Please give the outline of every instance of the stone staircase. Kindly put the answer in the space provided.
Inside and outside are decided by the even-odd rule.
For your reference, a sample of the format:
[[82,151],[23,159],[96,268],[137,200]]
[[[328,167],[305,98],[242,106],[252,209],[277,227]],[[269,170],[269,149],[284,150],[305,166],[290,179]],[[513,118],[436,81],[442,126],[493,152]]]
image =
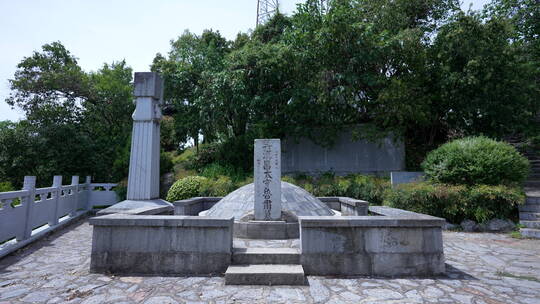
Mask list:
[[520,224],[526,227],[520,229],[522,236],[534,238],[540,238],[540,192],[537,196],[535,193],[528,192],[527,195],[526,204],[519,207],[520,215]]
[[540,238],[540,155],[537,151],[520,149],[522,140],[518,136],[507,139],[507,141],[521,151],[524,156],[529,160],[531,167],[531,171],[529,176],[524,185],[525,191],[527,196],[525,205],[519,207],[520,223],[526,227],[520,229],[521,234],[526,237],[536,238]]
[[225,283],[228,285],[305,285],[305,276],[303,268],[300,262],[300,251],[296,248],[233,248],[232,265],[229,266],[225,274]]

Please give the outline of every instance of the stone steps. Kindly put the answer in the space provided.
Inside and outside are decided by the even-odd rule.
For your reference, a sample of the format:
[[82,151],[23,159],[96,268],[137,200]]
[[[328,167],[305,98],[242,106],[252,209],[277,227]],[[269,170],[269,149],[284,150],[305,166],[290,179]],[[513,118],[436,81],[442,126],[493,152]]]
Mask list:
[[532,196],[527,196],[526,199],[526,205],[531,205],[540,204],[540,197]]
[[524,225],[526,227],[520,229],[521,236],[532,238],[540,238],[540,196],[538,196],[536,192],[529,192],[529,195],[527,195],[525,204],[519,207],[520,224]]
[[540,213],[540,204],[527,204],[519,206],[519,210],[520,212],[533,213]]
[[249,247],[247,248],[233,248],[232,264],[230,265],[225,273],[225,284],[230,285],[305,285],[305,276],[303,268],[300,262],[300,251],[296,248],[285,247],[271,248],[257,248]]
[[233,252],[232,261],[235,265],[277,264],[300,264],[300,253],[298,249],[294,248],[234,248]]
[[540,179],[531,179],[524,182],[526,187],[536,188],[540,188]]
[[540,239],[540,229],[526,228],[521,228],[520,231],[522,236],[532,238],[536,238]]
[[225,284],[230,285],[305,285],[305,276],[303,268],[301,265],[293,265],[259,264],[257,265],[230,265],[225,273]]
[[520,223],[522,225],[526,227],[526,228],[539,229],[540,229],[540,221],[531,221],[521,220]]
[[520,212],[519,215],[520,220],[532,221],[536,221],[540,220],[540,213],[526,212]]

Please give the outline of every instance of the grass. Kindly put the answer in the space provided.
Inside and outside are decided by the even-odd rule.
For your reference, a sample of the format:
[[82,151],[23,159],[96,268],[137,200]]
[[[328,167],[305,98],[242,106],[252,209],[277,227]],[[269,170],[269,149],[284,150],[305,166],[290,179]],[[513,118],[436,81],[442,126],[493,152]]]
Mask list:
[[523,239],[526,238],[522,235],[521,235],[520,231],[513,231],[511,232],[510,233],[510,237],[518,239]]
[[540,283],[540,279],[535,277],[529,276],[516,275],[506,272],[502,271],[498,271],[497,270],[496,275],[501,276],[513,278],[525,280],[531,281],[538,282]]

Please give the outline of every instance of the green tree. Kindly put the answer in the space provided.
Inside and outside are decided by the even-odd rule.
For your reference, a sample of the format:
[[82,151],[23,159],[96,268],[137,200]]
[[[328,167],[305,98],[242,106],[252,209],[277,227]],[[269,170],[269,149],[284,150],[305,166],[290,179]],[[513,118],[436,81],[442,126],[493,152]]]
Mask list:
[[35,175],[39,177],[38,182],[43,185],[50,183],[53,175],[92,175],[94,179],[106,181],[119,180],[127,174],[126,169],[120,168],[118,159],[125,160],[124,150],[129,138],[133,108],[131,90],[131,70],[124,61],[103,66],[98,72],[86,73],[79,66],[75,57],[59,42],[43,45],[41,52],[35,52],[29,57],[24,58],[18,65],[14,77],[10,82],[12,92],[7,100],[8,104],[21,108],[26,113],[26,120],[16,123],[3,126],[0,138],[0,158],[4,158],[0,165],[0,178],[5,178],[17,185],[24,175]]

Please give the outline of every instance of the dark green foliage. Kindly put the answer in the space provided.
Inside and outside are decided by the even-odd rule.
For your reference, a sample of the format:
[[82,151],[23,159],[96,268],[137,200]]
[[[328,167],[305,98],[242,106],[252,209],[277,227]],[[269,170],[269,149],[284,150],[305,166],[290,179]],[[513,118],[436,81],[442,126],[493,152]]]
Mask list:
[[303,188],[317,197],[332,196],[341,196],[354,198],[367,201],[373,205],[382,205],[385,191],[390,188],[390,182],[386,179],[372,176],[356,174],[352,174],[345,177],[337,177],[329,172],[322,175],[318,178],[314,178],[303,176],[292,177],[288,176],[284,177],[283,180],[297,185]]
[[21,108],[25,113],[27,119],[16,123],[7,123],[0,125],[0,178],[9,180],[17,186],[21,184],[23,175],[37,175],[38,186],[50,186],[53,175],[62,175],[67,178],[72,175],[84,176],[89,175],[96,181],[117,181],[127,176],[127,165],[129,158],[129,136],[131,129],[131,115],[134,108],[132,100],[132,71],[124,61],[104,65],[96,72],[85,73],[79,66],[76,58],[59,42],[43,45],[41,52],[35,52],[29,57],[24,58],[18,65],[13,79],[10,80],[11,93],[6,103]]
[[172,172],[173,166],[174,166],[171,154],[163,151],[161,151],[160,156],[160,176],[167,173]]
[[15,190],[11,183],[9,182],[0,182],[0,193],[3,192],[13,191]]
[[206,177],[198,176],[189,176],[175,182],[168,192],[166,200],[172,202],[198,196],[202,193],[202,188],[207,181]]
[[[350,175],[346,177],[336,177],[331,174],[327,174],[318,178],[306,177],[301,177],[296,178],[289,176],[284,176],[281,180],[294,184],[303,188],[315,196],[343,196],[355,198],[368,201],[373,205],[382,205],[384,192],[390,188],[390,182],[386,179],[364,175]],[[253,182],[253,178],[240,175],[233,171],[227,171],[231,168],[224,168],[217,165],[206,168],[206,177],[200,176],[191,176],[178,180],[168,193],[167,200],[171,202],[170,198],[184,197],[182,198],[201,196],[224,196],[242,186]],[[233,173],[232,178],[231,176],[219,175],[222,173]]]
[[357,0],[331,1],[324,5],[319,0],[308,0],[298,6],[297,10],[290,18],[279,14],[249,34],[240,34],[235,41],[226,41],[218,32],[206,31],[200,36],[187,32],[172,42],[169,56],[157,55],[152,69],[164,73],[167,82],[166,96],[175,112],[176,139],[181,143],[204,138],[205,143],[218,143],[227,153],[216,152],[214,158],[222,164],[251,170],[252,138],[307,137],[324,146],[331,146],[336,135],[359,124],[365,124],[364,132],[352,132],[359,137],[378,139],[387,135],[404,136],[407,149],[407,168],[417,169],[427,152],[454,137],[482,134],[495,138],[527,131],[540,107],[538,56],[531,56],[531,45],[538,41],[534,22],[538,5],[532,0],[496,0],[495,8],[484,12],[460,12],[458,0],[377,0],[361,1]]
[[426,182],[418,183],[404,184],[399,186],[395,189],[388,190],[385,195],[384,204],[391,207],[398,208],[431,215],[447,219],[449,222],[458,223],[465,219],[470,219],[479,222],[484,222],[493,218],[516,218],[517,205],[524,203],[525,197],[523,191],[518,187],[512,187],[501,185],[494,186],[490,185],[476,185],[472,186],[439,184],[434,184]]
[[444,183],[473,185],[478,184],[498,185],[499,184],[518,184],[524,181],[529,172],[529,164],[527,159],[519,154],[517,150],[509,144],[497,141],[484,137],[469,137],[450,142],[429,153],[422,165],[427,177],[435,182]]

